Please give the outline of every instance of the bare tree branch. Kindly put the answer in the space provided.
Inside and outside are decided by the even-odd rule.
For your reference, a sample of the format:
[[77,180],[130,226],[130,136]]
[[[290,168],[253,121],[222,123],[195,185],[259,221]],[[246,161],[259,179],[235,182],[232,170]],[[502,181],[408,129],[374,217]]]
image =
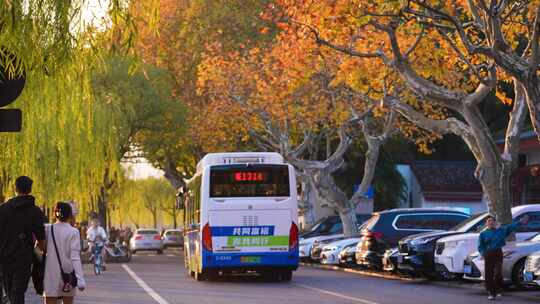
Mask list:
[[540,6],[536,10],[535,17],[533,25],[533,32],[532,36],[529,41],[531,52],[531,56],[529,62],[529,73],[531,74],[537,72],[540,59],[539,41],[540,35]]
[[497,76],[496,67],[493,65],[489,67],[488,74],[485,80],[481,78],[482,82],[481,82],[473,93],[469,94],[465,97],[464,102],[467,106],[474,106],[481,102],[495,89],[497,82]]
[[516,159],[519,148],[519,144],[521,132],[524,124],[527,113],[527,109],[526,96],[525,90],[521,84],[514,79],[514,86],[515,98],[513,108],[510,114],[510,117],[506,132],[505,138],[505,142],[504,153],[507,159],[512,160]]

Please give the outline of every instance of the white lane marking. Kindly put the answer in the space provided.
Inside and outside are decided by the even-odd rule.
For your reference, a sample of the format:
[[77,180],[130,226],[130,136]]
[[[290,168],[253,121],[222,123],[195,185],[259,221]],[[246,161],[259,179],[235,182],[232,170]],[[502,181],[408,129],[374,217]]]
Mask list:
[[153,254],[150,254],[147,256],[151,257],[155,257],[157,255]]
[[318,288],[312,287],[307,285],[296,283],[294,285],[307,289],[321,293],[344,299],[359,303],[366,304],[379,304],[379,303],[360,298],[352,297],[341,294],[334,292]]
[[149,295],[158,303],[161,304],[170,304],[158,294],[145,282],[133,271],[126,264],[122,264],[122,266],[129,275],[137,282],[140,287],[144,289],[147,293]]
[[165,255],[168,257],[173,257],[176,255],[170,254]]

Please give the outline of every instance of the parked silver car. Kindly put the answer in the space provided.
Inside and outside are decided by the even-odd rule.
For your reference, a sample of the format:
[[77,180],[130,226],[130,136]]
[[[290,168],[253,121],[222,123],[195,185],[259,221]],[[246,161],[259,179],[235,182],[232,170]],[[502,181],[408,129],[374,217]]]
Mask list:
[[[519,287],[525,286],[524,270],[526,258],[531,254],[540,251],[540,234],[539,234],[525,241],[509,243],[508,245],[503,248],[503,263],[502,270],[503,280]],[[468,256],[465,262],[464,269],[465,274],[463,278],[473,280],[484,280],[484,258],[477,252]]]
[[183,234],[182,230],[176,229],[168,229],[166,230],[165,230],[162,237],[163,243],[165,249],[169,247],[182,247],[183,245]]
[[524,280],[526,284],[535,285],[539,287],[540,287],[540,251],[537,252],[533,254],[532,254],[526,259],[524,272],[523,277],[524,275]]
[[155,251],[159,254],[162,254],[164,249],[163,241],[159,231],[155,229],[137,229],[134,234],[130,240],[130,249],[134,255],[137,251]]

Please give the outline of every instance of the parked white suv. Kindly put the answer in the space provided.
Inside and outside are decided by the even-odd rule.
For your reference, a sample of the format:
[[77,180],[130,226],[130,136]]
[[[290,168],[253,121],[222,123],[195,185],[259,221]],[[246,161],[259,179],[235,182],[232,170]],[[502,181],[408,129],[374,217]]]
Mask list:
[[[435,269],[444,277],[450,278],[462,276],[464,272],[464,262],[468,256],[478,250],[478,242],[479,232],[485,228],[481,225],[478,232],[461,234],[442,238],[436,243],[435,258]],[[519,220],[525,215],[529,215],[529,222],[524,226],[519,227],[516,234],[517,241],[522,241],[531,237],[540,232],[540,204],[516,206],[512,208],[512,216],[514,221]]]

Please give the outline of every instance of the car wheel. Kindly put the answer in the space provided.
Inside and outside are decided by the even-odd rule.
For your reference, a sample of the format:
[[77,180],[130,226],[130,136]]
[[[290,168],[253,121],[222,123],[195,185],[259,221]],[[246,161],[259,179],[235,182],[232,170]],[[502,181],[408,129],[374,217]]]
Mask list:
[[132,250],[132,254],[136,254],[137,251],[136,250]]
[[440,280],[445,281],[450,281],[458,279],[458,276],[448,271],[438,271],[436,274],[436,275]]
[[157,254],[161,255],[162,253],[163,255],[163,250],[157,250]]
[[525,287],[524,277],[523,274],[525,263],[525,259],[520,259],[514,266],[512,272],[512,282],[517,288],[522,289]]

